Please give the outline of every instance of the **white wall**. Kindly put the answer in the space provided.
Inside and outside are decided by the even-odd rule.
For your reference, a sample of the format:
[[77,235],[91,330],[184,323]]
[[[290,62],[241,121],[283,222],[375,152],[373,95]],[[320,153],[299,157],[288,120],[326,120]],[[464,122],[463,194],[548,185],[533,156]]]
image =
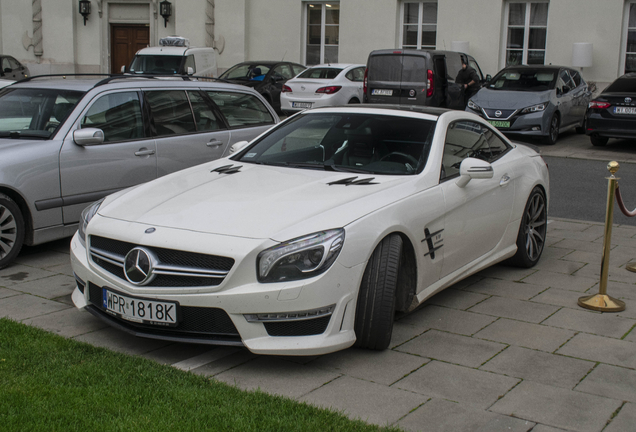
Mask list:
[[377,49],[393,48],[397,46],[397,35],[399,19],[399,5],[397,1],[375,0],[342,0],[340,4],[340,33],[339,62],[346,63],[366,63],[370,52]]
[[278,0],[256,1],[248,1],[246,35],[247,46],[246,51],[246,60],[284,60],[301,63],[305,63],[301,58],[301,41],[302,37],[301,20],[302,2],[293,0]]
[[501,34],[500,30],[502,19],[503,2],[499,0],[483,0],[477,1],[455,0],[439,0],[438,5],[437,50],[450,50],[453,41],[469,41],[469,54],[477,60],[484,74],[494,75],[499,69],[499,51]]
[[575,42],[588,42],[593,43],[593,66],[589,68],[583,68],[583,79],[601,82],[610,82],[624,73],[618,69],[621,58],[621,43],[624,0],[577,0],[577,7],[572,7],[572,2],[565,0],[552,0],[549,7],[546,64],[550,63],[559,65],[572,66],[572,47]]
[[246,0],[215,0],[215,39],[218,40],[223,37],[225,44],[223,51],[218,57],[218,62],[219,74],[232,66],[245,60],[247,47],[246,36]]

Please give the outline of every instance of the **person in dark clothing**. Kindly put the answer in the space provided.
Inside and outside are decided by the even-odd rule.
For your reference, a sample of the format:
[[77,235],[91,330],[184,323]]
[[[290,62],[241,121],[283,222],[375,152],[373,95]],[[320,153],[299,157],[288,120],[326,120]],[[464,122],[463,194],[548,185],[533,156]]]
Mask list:
[[466,106],[469,99],[478,91],[480,87],[479,83],[480,81],[479,76],[475,70],[475,69],[469,66],[466,59],[462,57],[462,69],[458,73],[455,82],[461,85],[462,90],[464,98],[464,107]]

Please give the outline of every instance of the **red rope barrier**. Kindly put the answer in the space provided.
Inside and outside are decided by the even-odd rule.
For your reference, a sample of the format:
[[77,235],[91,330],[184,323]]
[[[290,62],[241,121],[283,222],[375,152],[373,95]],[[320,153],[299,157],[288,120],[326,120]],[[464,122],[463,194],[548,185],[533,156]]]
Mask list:
[[636,208],[635,210],[630,212],[626,207],[623,201],[618,184],[616,187],[616,199],[619,207],[623,214],[628,217],[632,217],[636,216]]

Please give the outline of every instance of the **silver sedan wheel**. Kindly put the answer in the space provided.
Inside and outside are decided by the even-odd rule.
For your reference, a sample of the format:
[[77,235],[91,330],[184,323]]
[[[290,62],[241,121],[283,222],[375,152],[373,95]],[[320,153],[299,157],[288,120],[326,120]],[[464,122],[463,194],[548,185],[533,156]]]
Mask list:
[[0,268],[5,267],[15,259],[19,252],[22,246],[24,238],[24,222],[19,208],[16,203],[4,194],[0,194]]

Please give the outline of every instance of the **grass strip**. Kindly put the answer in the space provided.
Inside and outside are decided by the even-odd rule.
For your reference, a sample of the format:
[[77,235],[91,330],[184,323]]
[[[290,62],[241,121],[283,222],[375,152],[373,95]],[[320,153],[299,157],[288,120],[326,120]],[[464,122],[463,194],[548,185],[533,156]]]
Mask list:
[[55,335],[34,327],[27,326],[5,318],[0,318],[0,429],[10,431],[79,431],[96,430],[119,431],[320,431],[398,431],[398,428],[382,428],[359,421],[352,421],[342,414],[318,408],[283,397],[269,395],[260,391],[245,391],[214,380],[139,357],[118,353]]

